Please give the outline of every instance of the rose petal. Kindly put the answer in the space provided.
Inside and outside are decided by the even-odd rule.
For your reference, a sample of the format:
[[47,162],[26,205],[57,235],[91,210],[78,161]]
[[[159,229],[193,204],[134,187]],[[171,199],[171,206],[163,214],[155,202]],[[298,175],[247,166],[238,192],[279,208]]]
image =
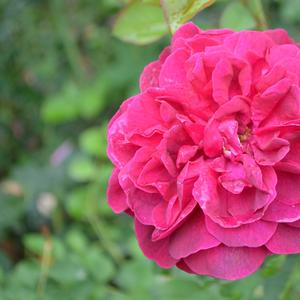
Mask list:
[[163,199],[161,195],[156,193],[148,193],[138,189],[134,188],[130,191],[130,192],[128,196],[128,200],[136,218],[143,224],[146,225],[153,225],[153,221],[152,214],[154,209],[157,205],[163,201]]
[[162,66],[161,71],[159,77],[159,87],[175,86],[180,85],[178,86],[183,86],[188,84],[184,70],[184,65],[186,60],[188,59],[189,55],[187,51],[183,49],[179,49],[174,52],[168,56],[168,57]]
[[184,259],[185,262],[190,269],[197,274],[202,275],[206,275],[227,280],[236,280],[248,276],[259,268],[263,262],[267,254],[266,248],[262,247],[257,248],[239,247],[234,247],[234,248],[221,245],[211,249],[200,251]]
[[298,205],[288,205],[275,199],[268,207],[264,214],[263,219],[264,220],[274,222],[292,222],[300,219],[300,204]]
[[159,76],[161,69],[161,67],[166,58],[170,55],[170,51],[169,47],[168,47],[163,50],[163,51],[160,56],[160,59],[149,64],[145,67],[140,77],[140,86],[141,92],[145,92],[148,88],[153,87],[158,87],[159,85]]
[[291,205],[300,204],[300,174],[295,174],[284,172],[277,172],[277,174],[278,182],[276,187],[277,193],[277,200],[282,202],[288,205]]
[[177,259],[185,257],[196,252],[200,250],[212,248],[219,245],[221,243],[209,233],[206,228],[204,220],[204,216],[197,211],[193,215],[188,218],[183,225],[182,225],[171,235],[170,240],[170,244],[169,249],[171,256]]
[[277,226],[277,223],[273,222],[258,221],[248,224],[244,224],[237,228],[224,228],[214,222],[207,216],[205,220],[208,232],[224,244],[230,247],[241,247],[245,246],[250,247],[258,247],[263,245],[269,240],[276,230]]
[[272,253],[279,254],[290,254],[299,253],[300,251],[300,229],[298,228],[283,224],[279,224],[277,229],[275,233],[271,239],[270,239],[266,245],[266,246]]
[[188,266],[183,259],[179,261],[176,265],[178,268],[186,272],[191,274],[195,274],[196,273],[192,271]]
[[119,171],[118,169],[114,169],[110,178],[107,191],[108,203],[112,209],[115,213],[120,213],[126,210],[128,207],[126,199],[126,195],[121,187],[119,183],[118,177]]
[[140,78],[140,88],[142,92],[146,91],[148,88],[153,87],[157,87],[159,86],[159,82],[158,78],[160,71],[161,67],[161,63],[160,61],[156,61],[147,65],[144,69]]
[[142,224],[135,218],[135,230],[139,245],[145,256],[146,256],[150,259],[155,261],[160,267],[165,268],[170,268],[176,264],[177,260],[171,257],[169,253],[169,240],[168,238],[158,241],[154,242],[150,239],[153,231],[153,226],[146,226]]

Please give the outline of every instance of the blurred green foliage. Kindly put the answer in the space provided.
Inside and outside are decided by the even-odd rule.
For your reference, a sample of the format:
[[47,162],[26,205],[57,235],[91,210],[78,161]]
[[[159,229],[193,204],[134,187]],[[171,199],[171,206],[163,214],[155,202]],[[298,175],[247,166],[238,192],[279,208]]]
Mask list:
[[[125,215],[115,216],[107,206],[105,193],[107,182],[112,168],[106,157],[106,124],[123,100],[138,91],[138,75],[147,63],[155,59],[169,40],[169,35],[148,46],[136,46],[124,43],[113,37],[112,32],[123,40],[140,43],[148,43],[167,33],[167,26],[160,12],[159,1],[77,0],[0,0],[0,164],[0,300],[29,300],[44,299],[87,300],[110,299],[114,300],[225,299],[235,300],[260,299],[300,299],[300,260],[298,256],[279,256],[269,258],[260,271],[246,279],[236,282],[227,282],[204,277],[191,276],[177,270],[162,270],[144,257],[139,250],[133,233],[131,220]],[[239,29],[260,27],[253,16],[258,13],[246,4],[250,1],[220,0],[209,8],[203,11],[193,20],[203,28],[228,27]],[[270,27],[285,27],[298,41],[300,36],[300,6],[297,0],[265,0],[263,2]],[[131,10],[131,17],[119,13],[130,2],[130,8],[137,6],[139,11]],[[198,5],[206,1],[192,1],[192,10]],[[143,6],[152,6],[151,15]],[[160,26],[151,26],[156,21],[160,22]],[[195,13],[187,11],[189,18]]]

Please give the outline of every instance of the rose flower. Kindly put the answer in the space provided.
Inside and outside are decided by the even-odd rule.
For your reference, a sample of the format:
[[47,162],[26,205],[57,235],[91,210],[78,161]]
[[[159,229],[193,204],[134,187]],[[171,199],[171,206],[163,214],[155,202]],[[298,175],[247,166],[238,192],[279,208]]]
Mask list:
[[281,29],[262,31],[201,30],[191,22],[180,28],[173,37],[171,45],[162,52],[158,60],[146,66],[140,78],[140,93],[124,102],[110,122],[108,129],[108,154],[115,167],[108,186],[108,202],[115,213],[125,212],[134,218],[136,236],[144,254],[163,268],[177,267],[187,272],[230,280],[240,279],[256,271],[268,255],[300,253],[300,47]]

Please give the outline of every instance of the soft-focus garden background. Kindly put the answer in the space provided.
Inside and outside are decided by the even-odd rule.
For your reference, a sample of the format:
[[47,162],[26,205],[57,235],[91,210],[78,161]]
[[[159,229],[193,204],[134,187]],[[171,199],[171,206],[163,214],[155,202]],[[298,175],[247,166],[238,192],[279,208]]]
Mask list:
[[[124,99],[138,92],[138,76],[145,65],[156,58],[161,50],[170,41],[170,34],[158,39],[168,31],[158,1],[148,0],[129,1],[107,0],[0,0],[0,224],[0,300],[29,300],[42,299],[87,300],[110,299],[114,300],[225,299],[300,299],[300,256],[280,256],[269,258],[260,271],[246,279],[235,282],[227,282],[204,277],[191,276],[177,270],[162,270],[144,257],[138,248],[132,229],[132,221],[125,215],[115,216],[107,205],[105,192],[111,166],[106,157],[106,123]],[[238,30],[264,27],[265,23],[258,0],[219,0],[196,16],[193,20],[203,28],[230,27]],[[300,41],[300,2],[296,0],[264,0],[263,4],[269,27],[284,27],[296,40]],[[178,14],[172,26],[191,18],[193,14],[185,10],[186,15]],[[182,1],[166,1],[183,7],[184,3],[204,3],[209,1]],[[129,3],[129,7],[118,16],[119,12]]]

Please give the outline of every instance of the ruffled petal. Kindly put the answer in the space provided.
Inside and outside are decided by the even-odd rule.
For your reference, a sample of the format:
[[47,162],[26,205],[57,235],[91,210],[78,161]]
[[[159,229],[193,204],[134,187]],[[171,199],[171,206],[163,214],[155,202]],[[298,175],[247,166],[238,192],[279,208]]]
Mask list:
[[267,221],[276,222],[293,222],[300,219],[300,204],[296,205],[288,205],[275,199],[268,207],[264,214],[262,219]]
[[129,192],[128,199],[128,201],[133,212],[134,211],[135,216],[139,221],[140,222],[145,225],[153,225],[153,220],[152,216],[154,208],[160,203],[164,200],[163,199],[161,195],[156,193],[148,193],[138,189],[134,188]]
[[250,275],[260,267],[268,253],[264,247],[255,248],[241,247],[229,247],[222,245],[208,250],[200,251],[184,259],[185,262],[190,269],[197,274],[202,275],[206,275],[227,280],[235,280],[243,278]]
[[289,205],[293,205],[300,204],[300,174],[295,174],[284,172],[277,172],[277,176],[278,182],[276,187],[277,193],[277,200],[282,202],[285,204]]
[[128,207],[126,199],[126,195],[121,187],[119,183],[118,177],[119,171],[118,169],[114,169],[110,178],[107,191],[108,203],[109,205],[115,213],[120,213],[126,210]]
[[135,230],[139,245],[145,256],[152,260],[154,260],[160,267],[165,268],[170,268],[176,264],[177,260],[171,257],[169,253],[169,240],[168,238],[158,241],[154,242],[150,239],[153,231],[153,226],[146,226],[142,224],[135,218]]
[[279,225],[275,233],[266,245],[266,246],[272,253],[279,254],[292,254],[299,253],[300,251],[300,229],[298,228],[283,224],[279,224]]
[[204,220],[204,216],[197,210],[193,215],[188,218],[183,225],[182,225],[174,232],[170,238],[170,244],[169,248],[171,256],[177,259],[182,258],[201,250],[212,248],[219,245],[221,243],[209,233],[206,228]]
[[274,222],[258,221],[248,224],[244,224],[237,228],[224,228],[217,224],[207,217],[206,218],[206,224],[208,232],[211,234],[221,242],[227,246],[232,247],[241,247],[245,246],[250,247],[259,247],[264,245],[272,236],[276,230],[278,224]]

